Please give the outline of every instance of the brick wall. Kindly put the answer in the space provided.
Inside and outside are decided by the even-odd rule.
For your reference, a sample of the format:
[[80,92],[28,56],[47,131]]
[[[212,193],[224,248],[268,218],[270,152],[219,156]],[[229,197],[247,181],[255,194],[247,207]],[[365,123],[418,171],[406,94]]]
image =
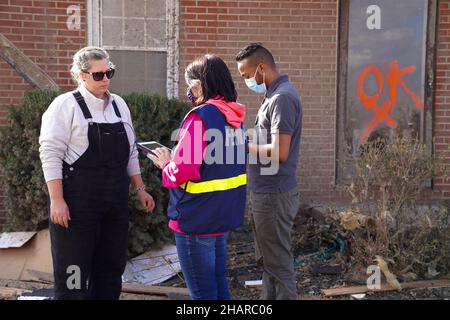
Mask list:
[[[336,200],[341,197],[333,188],[335,168],[336,87],[338,14],[338,0],[281,0],[277,1],[259,0],[237,1],[228,0],[222,1],[180,0],[180,98],[185,95],[185,86],[183,72],[187,64],[197,56],[208,52],[218,54],[227,62],[238,88],[239,100],[248,106],[247,126],[251,127],[262,97],[252,93],[246,87],[237,70],[234,57],[238,50],[250,42],[260,41],[273,52],[280,71],[288,74],[299,90],[302,97],[304,112],[304,121],[301,156],[298,171],[301,192],[305,200]],[[76,50],[86,44],[85,1],[64,1],[0,0],[0,31],[44,70],[63,88],[73,87],[68,69],[71,57]],[[445,158],[446,163],[450,165],[450,31],[450,0],[441,0],[439,5],[434,130],[436,154]],[[30,86],[5,63],[0,60],[0,125],[5,124],[6,114],[5,105],[20,104],[24,91],[31,90]],[[68,31],[66,25],[66,7],[75,4],[81,5],[81,31]],[[450,179],[438,176],[432,198],[450,198]],[[4,215],[0,190],[0,227]]]
[[[435,149],[436,154],[443,157],[446,165],[450,168],[450,0],[440,1],[438,21],[439,29],[438,31],[437,52],[435,96],[434,117],[434,127]],[[450,178],[442,176],[435,179],[435,193],[437,197],[450,198]]]
[[234,57],[239,49],[251,42],[261,42],[272,51],[280,71],[288,74],[290,78],[299,90],[302,97],[304,112],[304,121],[300,163],[298,173],[301,183],[301,194],[307,199],[317,199],[328,200],[333,197],[332,184],[334,180],[336,97],[337,25],[338,4],[336,0],[303,1],[193,1],[181,0],[180,5],[180,95],[184,96],[185,86],[183,74],[185,66],[198,55],[208,52],[220,55],[227,63],[237,84],[240,102],[248,105],[247,126],[252,127],[262,96],[251,93],[238,73]]
[[[336,97],[337,65],[338,0],[304,1],[262,1],[258,0],[240,1],[197,1],[181,0],[180,7],[180,75],[191,60],[207,52],[218,54],[226,61],[238,86],[239,100],[248,106],[247,126],[252,126],[262,97],[251,93],[246,87],[237,71],[234,57],[238,50],[250,42],[261,42],[271,50],[274,55],[280,71],[287,73],[299,90],[302,97],[304,112],[304,122],[300,162],[298,170],[300,189],[304,200],[337,201],[344,195],[334,189],[335,166]],[[434,127],[436,155],[445,157],[446,163],[450,165],[450,62],[450,0],[440,1],[439,14],[436,97]],[[435,179],[433,192],[424,194],[424,198],[437,199],[450,198],[450,179],[441,176]],[[180,96],[184,96],[185,84],[181,75]]]
[[[52,77],[62,89],[73,87],[69,71],[72,56],[79,48],[86,45],[86,20],[85,5],[86,1],[82,0],[62,1],[0,0],[0,32],[42,69]],[[6,105],[20,105],[24,92],[34,89],[4,61],[0,58],[0,125],[6,125],[7,110]],[[69,31],[66,24],[68,17],[66,8],[71,5],[81,5],[81,30]],[[5,217],[2,187],[0,185],[0,229],[4,221]]]

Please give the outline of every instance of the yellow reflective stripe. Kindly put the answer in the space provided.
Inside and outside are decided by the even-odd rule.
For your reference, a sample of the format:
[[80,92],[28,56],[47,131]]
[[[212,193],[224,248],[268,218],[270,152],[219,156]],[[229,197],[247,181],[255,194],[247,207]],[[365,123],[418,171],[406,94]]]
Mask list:
[[208,181],[198,182],[194,182],[188,181],[186,189],[186,183],[179,186],[184,189],[186,192],[194,194],[205,193],[209,192],[222,191],[236,188],[247,184],[247,174],[241,174],[241,175],[229,178],[212,180]]

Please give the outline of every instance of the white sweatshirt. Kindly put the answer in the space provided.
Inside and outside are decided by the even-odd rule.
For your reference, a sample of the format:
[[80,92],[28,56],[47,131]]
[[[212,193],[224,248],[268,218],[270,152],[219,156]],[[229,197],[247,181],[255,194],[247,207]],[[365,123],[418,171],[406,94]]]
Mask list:
[[[82,111],[72,93],[73,92],[67,92],[55,98],[43,115],[42,120],[41,131],[39,139],[40,146],[39,150],[44,176],[46,182],[57,179],[62,179],[62,165],[64,160],[69,165],[74,163],[88,148],[88,122],[85,118]],[[97,98],[82,85],[77,89],[85,100],[91,114],[93,122],[104,123],[114,123],[120,121],[116,115],[112,103],[112,98],[114,98],[120,112],[127,134],[130,147],[130,156],[127,169],[128,175],[132,176],[140,174],[140,169],[138,159],[138,152],[135,146],[135,137],[130,112],[124,100],[119,95],[111,94],[106,107],[105,106],[105,101]]]

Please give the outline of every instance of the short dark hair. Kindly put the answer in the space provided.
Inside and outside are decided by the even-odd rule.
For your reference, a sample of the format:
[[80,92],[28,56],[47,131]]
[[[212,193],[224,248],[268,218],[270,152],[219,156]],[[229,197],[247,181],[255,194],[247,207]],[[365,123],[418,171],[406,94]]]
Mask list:
[[194,81],[200,81],[201,83],[203,95],[202,97],[198,97],[197,104],[205,103],[206,101],[219,95],[223,97],[228,102],[235,102],[237,99],[237,92],[229,69],[223,60],[217,56],[209,54],[198,58],[188,65],[185,72],[185,80],[188,85]]
[[261,43],[251,43],[241,50],[239,52],[236,56],[236,61],[239,62],[249,57],[252,59],[254,64],[265,63],[273,67],[276,66],[274,58],[270,51],[264,47]]

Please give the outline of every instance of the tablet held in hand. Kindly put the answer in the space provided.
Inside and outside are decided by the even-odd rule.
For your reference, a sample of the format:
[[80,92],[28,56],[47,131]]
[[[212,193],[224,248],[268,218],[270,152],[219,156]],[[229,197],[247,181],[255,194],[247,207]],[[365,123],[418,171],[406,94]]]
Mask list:
[[165,148],[171,151],[171,149],[155,141],[147,141],[145,142],[137,142],[136,144],[139,151],[145,153],[148,158],[153,161],[155,157],[157,157],[154,151],[157,148]]

